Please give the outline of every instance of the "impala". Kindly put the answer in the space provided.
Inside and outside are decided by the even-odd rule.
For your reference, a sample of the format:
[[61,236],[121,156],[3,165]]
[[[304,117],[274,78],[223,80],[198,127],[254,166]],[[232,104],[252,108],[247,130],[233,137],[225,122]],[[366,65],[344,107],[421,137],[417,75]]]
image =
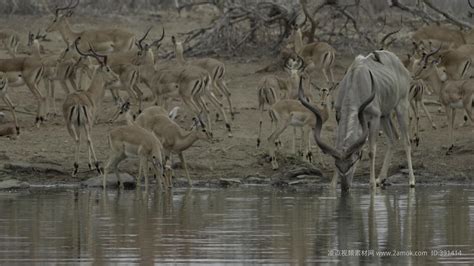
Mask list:
[[455,48],[460,46],[464,44],[470,44],[474,43],[474,31],[472,30],[465,32],[444,26],[433,25],[429,25],[421,28],[412,33],[411,37],[416,46],[423,45],[426,49],[426,41],[430,45],[434,42],[438,43],[443,44],[445,48]]
[[472,122],[473,118],[472,113],[472,104],[474,92],[474,79],[449,80],[445,69],[439,66],[439,59],[430,60],[430,57],[434,55],[437,51],[434,51],[424,56],[419,68],[416,69],[415,78],[426,80],[434,90],[438,91],[441,104],[445,107],[447,117],[449,136],[449,147],[446,153],[447,155],[451,154],[454,148],[454,134],[453,134],[456,109],[464,109],[467,117]]
[[[270,115],[272,122],[276,124],[275,128],[269,137],[268,140],[270,146],[269,153],[272,166],[274,170],[278,169],[279,167],[275,154],[275,147],[279,146],[280,142],[276,140],[285,130],[289,126],[302,128],[302,134],[301,143],[304,148],[303,159],[312,162],[312,155],[309,134],[316,125],[316,120],[313,114],[297,100],[287,99],[279,101],[273,105],[270,110]],[[323,124],[329,117],[329,105],[327,101],[329,90],[325,89],[321,99],[320,106],[314,108],[318,108],[318,112],[322,114]],[[301,76],[299,84],[299,89],[303,94],[303,79]],[[296,150],[296,145],[295,134],[293,134],[293,154]],[[324,163],[320,155],[322,165],[324,165]]]
[[[80,0],[76,0],[76,3],[71,2],[66,7],[56,8],[55,11],[54,18],[50,25],[47,27],[46,32],[58,31],[60,33],[63,40],[66,44],[68,46],[79,37],[91,44],[92,48],[96,51],[104,53],[104,52],[108,53],[114,51],[124,51],[131,50],[135,43],[135,35],[130,31],[118,28],[110,29],[111,28],[79,31],[74,31],[69,23],[68,19],[73,13],[73,9],[79,4]],[[87,45],[79,45],[80,50],[85,50],[89,48]],[[66,12],[62,14],[61,12]]]
[[[303,58],[305,62],[309,69],[313,68],[316,71],[321,71],[328,82],[334,84],[334,78],[333,71],[335,60],[335,55],[336,51],[332,46],[325,42],[314,42],[307,44],[303,44],[303,35],[300,27],[298,25],[293,29],[294,49],[296,54]],[[330,79],[328,76],[328,71],[330,75]]]
[[[191,64],[200,67],[206,70],[209,74],[211,78],[211,83],[215,92],[217,92],[226,97],[229,107],[231,118],[234,119],[234,112],[231,99],[230,100],[231,93],[228,88],[225,81],[225,67],[224,63],[216,59],[212,58],[201,58],[199,59],[195,59],[189,63]],[[186,65],[187,61],[185,61],[183,53],[183,46],[182,42],[177,41],[173,35],[172,37],[172,41],[174,48],[175,53],[178,63],[183,66]]]
[[[19,57],[7,59],[0,59],[0,72],[3,72],[10,77],[14,77],[14,82],[16,83],[23,84],[24,83],[32,93],[36,99],[37,103],[37,109],[35,123],[38,127],[44,120],[44,116],[45,98],[39,90],[38,85],[42,78],[44,71],[44,67],[41,60],[38,60],[38,58],[28,56],[26,57]],[[15,73],[21,73],[19,75]],[[11,84],[13,82],[8,82]]]
[[7,93],[8,91],[8,78],[5,73],[1,72],[0,73],[0,97],[10,109],[13,118],[16,131],[16,135],[19,135],[20,131],[16,115],[15,108]]
[[[75,151],[74,168],[72,173],[72,177],[76,176],[79,166],[78,162],[79,150],[80,150],[81,130],[84,130],[87,139],[89,158],[89,168],[92,168],[91,154],[93,155],[95,168],[100,172],[99,164],[97,160],[90,133],[94,124],[94,121],[105,93],[105,87],[119,80],[118,77],[110,68],[107,64],[107,57],[98,55],[91,50],[89,54],[83,54],[86,56],[92,56],[98,61],[100,65],[90,83],[89,88],[85,91],[79,91],[68,95],[63,105],[63,112],[68,132],[75,142]],[[82,54],[78,47],[75,48]]]
[[145,187],[148,187],[148,162],[152,163],[155,174],[158,178],[163,177],[164,186],[171,187],[171,177],[165,174],[164,167],[169,167],[167,162],[163,158],[163,148],[161,143],[155,135],[142,127],[135,125],[126,125],[115,128],[109,133],[108,140],[110,147],[110,154],[109,159],[104,168],[103,179],[103,188],[106,188],[107,171],[111,170],[115,173],[120,187],[123,188],[123,183],[121,180],[118,170],[119,163],[128,157],[139,157],[139,172],[137,178],[137,186],[142,175],[145,177]]

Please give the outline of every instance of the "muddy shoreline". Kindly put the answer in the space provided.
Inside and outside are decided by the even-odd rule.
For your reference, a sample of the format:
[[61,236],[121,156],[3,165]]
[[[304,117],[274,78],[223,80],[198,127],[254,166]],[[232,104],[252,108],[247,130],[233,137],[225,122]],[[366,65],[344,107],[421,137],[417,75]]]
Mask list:
[[[36,188],[87,188],[94,189],[102,186],[102,177],[97,174],[95,170],[82,172],[78,178],[72,178],[68,173],[64,171],[62,166],[49,163],[33,163],[13,161],[7,161],[0,164],[0,190],[12,190]],[[332,176],[330,172],[306,165],[293,165],[288,168],[273,172],[271,176],[264,176],[260,174],[241,176],[229,176],[198,178],[192,180],[192,188],[225,188],[243,186],[258,186],[277,189],[295,189],[299,190],[328,189]],[[417,168],[415,171],[417,187],[432,186],[454,186],[458,185],[473,186],[474,176],[461,173],[451,176],[439,176],[424,169]],[[392,186],[408,187],[408,178],[407,171],[401,164],[398,170],[388,178],[383,188],[388,189]],[[360,171],[354,178],[353,187],[368,187],[368,171]],[[136,188],[135,178],[132,173],[120,172],[126,189]],[[185,188],[190,187],[185,177],[173,177],[173,188]],[[107,185],[109,189],[117,189],[115,174],[108,175]],[[150,176],[150,188],[157,187],[157,180]]]

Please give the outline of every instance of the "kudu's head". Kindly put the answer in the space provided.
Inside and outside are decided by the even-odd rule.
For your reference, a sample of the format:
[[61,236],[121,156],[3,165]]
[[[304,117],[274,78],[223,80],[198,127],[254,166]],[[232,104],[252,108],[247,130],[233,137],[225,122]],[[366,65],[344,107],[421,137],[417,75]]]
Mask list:
[[[365,108],[372,102],[375,97],[375,91],[373,90],[368,98],[363,101],[362,104],[345,109],[346,110],[355,110],[354,113],[347,112],[335,114],[338,121],[343,119],[347,121],[349,120],[358,119],[358,123],[354,122],[353,124],[353,128],[347,127],[342,127],[338,124],[337,134],[339,139],[343,139],[344,145],[337,145],[344,148],[337,149],[324,142],[321,137],[321,132],[323,121],[322,115],[319,110],[307,102],[304,98],[302,84],[300,80],[299,93],[299,99],[306,108],[313,112],[316,117],[316,125],[313,131],[315,141],[324,153],[332,156],[335,160],[336,171],[341,179],[341,186],[342,190],[347,190],[350,188],[353,176],[355,172],[357,162],[361,159],[362,153],[362,148],[365,143],[369,133],[369,124],[365,121],[364,112]],[[339,93],[345,93],[346,89],[342,88]],[[367,84],[368,88],[372,84]]]
[[64,21],[73,14],[73,9],[77,7],[80,1],[81,0],[75,0],[77,1],[72,0],[67,6],[63,7],[58,7],[56,6],[53,20],[52,21],[48,27],[46,28],[46,32],[48,32],[59,31],[63,24],[67,22]]

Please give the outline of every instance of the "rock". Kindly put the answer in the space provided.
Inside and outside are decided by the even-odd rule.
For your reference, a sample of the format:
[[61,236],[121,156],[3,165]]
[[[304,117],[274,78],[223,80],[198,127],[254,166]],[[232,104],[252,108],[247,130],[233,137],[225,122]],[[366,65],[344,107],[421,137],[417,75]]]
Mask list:
[[298,168],[290,170],[284,174],[285,178],[291,179],[298,176],[302,175],[321,176],[322,176],[322,172],[318,169],[317,168],[313,168],[301,167],[303,168]]
[[387,178],[388,181],[392,183],[405,183],[407,179],[407,178],[404,174],[400,173],[396,173],[398,174],[395,174]]
[[219,178],[220,185],[223,187],[237,186],[242,184],[242,181],[240,179],[228,178],[221,178],[220,180]]
[[[119,173],[121,179],[124,184],[125,189],[126,188],[132,188],[136,187],[136,182],[134,177],[127,173]],[[103,183],[102,175],[94,177],[88,179],[88,180],[82,182],[82,185],[88,187],[102,187],[102,181]],[[116,174],[108,174],[107,177],[107,182],[106,186],[109,188],[117,188],[118,186],[118,181],[115,175]],[[150,183],[150,179],[149,177],[149,181]]]
[[64,171],[63,171],[62,167],[56,165],[45,163],[32,163],[17,161],[18,162],[13,162],[5,163],[4,165],[4,169],[14,172],[32,174],[38,173],[54,175],[67,175],[69,174]]
[[304,174],[296,176],[296,179],[305,179],[320,180],[321,178],[321,176],[317,175],[309,175]]
[[297,185],[302,185],[310,183],[310,181],[306,179],[299,179],[297,180],[288,182],[288,185],[292,186]]
[[250,176],[245,179],[246,183],[253,184],[267,184],[271,181],[267,178],[265,178],[257,176]]
[[[179,178],[173,177],[172,179],[173,187],[188,187],[189,185],[187,178]],[[193,180],[191,178],[191,184],[194,184]],[[158,180],[157,181],[158,183]],[[161,183],[161,180],[160,181]]]
[[277,187],[287,187],[289,185],[288,182],[288,181],[282,179],[278,179],[274,181],[273,181],[271,185]]
[[0,182],[0,190],[17,189],[22,189],[29,188],[30,186],[28,183],[24,182],[14,179],[8,179],[10,180],[5,180]]

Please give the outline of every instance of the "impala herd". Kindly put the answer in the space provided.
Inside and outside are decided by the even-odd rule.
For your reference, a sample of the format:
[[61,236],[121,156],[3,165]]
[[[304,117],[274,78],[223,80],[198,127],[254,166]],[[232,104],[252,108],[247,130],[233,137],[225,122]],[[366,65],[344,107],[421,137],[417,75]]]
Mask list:
[[[13,123],[10,128],[1,128],[0,134],[20,135],[20,128],[13,103],[8,95],[9,88],[26,85],[37,101],[35,124],[39,127],[55,110],[55,82],[59,83],[67,96],[63,101],[62,110],[67,130],[76,145],[72,175],[78,174],[81,136],[85,134],[88,150],[89,169],[95,168],[102,175],[104,189],[108,172],[113,171],[122,187],[117,165],[128,157],[139,157],[138,181],[143,176],[147,187],[150,162],[154,174],[161,180],[157,183],[168,188],[172,186],[171,153],[180,157],[188,182],[192,184],[183,152],[198,140],[213,141],[211,112],[216,112],[216,122],[222,116],[228,136],[232,137],[231,121],[236,117],[230,90],[226,83],[226,67],[223,62],[212,58],[185,59],[183,43],[172,35],[171,39],[177,63],[164,62],[156,59],[154,53],[161,45],[165,36],[164,28],[159,38],[148,43],[147,39],[151,27],[140,37],[127,30],[114,28],[75,31],[68,21],[80,0],[76,0],[63,7],[57,7],[46,32],[59,32],[66,47],[56,54],[44,55],[44,35],[28,33],[28,55],[19,55],[20,34],[10,29],[0,29],[0,43],[11,58],[0,58],[0,97],[12,112]],[[366,56],[358,55],[346,70],[343,78],[338,83],[333,75],[337,52],[330,44],[323,42],[304,43],[301,25],[294,25],[285,50],[290,52],[285,64],[286,75],[267,74],[257,84],[257,97],[260,116],[258,128],[257,147],[262,145],[262,126],[267,108],[272,131],[268,138],[269,155],[272,168],[279,169],[276,152],[282,145],[279,137],[290,125],[293,129],[292,153],[297,153],[296,142],[297,129],[301,130],[299,150],[304,161],[314,162],[311,143],[313,138],[322,152],[334,157],[335,169],[331,185],[335,187],[339,179],[343,190],[349,189],[364,146],[368,144],[370,164],[370,188],[382,185],[387,177],[394,146],[398,138],[402,139],[406,155],[410,187],[415,185],[411,154],[412,144],[419,145],[420,137],[419,131],[420,105],[435,130],[437,127],[423,101],[425,95],[435,93],[445,110],[449,134],[448,155],[454,150],[454,124],[456,109],[464,109],[465,121],[472,120],[472,100],[474,92],[471,63],[474,55],[474,31],[460,31],[444,26],[432,25],[421,28],[411,34],[413,49],[403,60],[387,49],[386,38],[399,32],[391,32],[383,38],[381,50],[375,50]],[[91,135],[107,89],[110,91],[117,107],[111,123],[122,116],[127,121],[126,125],[116,127],[107,134],[110,150],[109,159],[103,169],[99,164]],[[168,112],[172,100],[180,100],[192,115],[192,126],[188,131],[175,122],[177,107]],[[389,140],[380,175],[375,175],[376,144],[380,129]],[[336,117],[335,146],[328,144],[321,135],[324,123],[332,116]],[[144,108],[142,85],[151,91],[154,105]],[[315,72],[322,74],[328,85],[322,89],[311,80]],[[120,90],[125,91],[129,97],[123,100]],[[398,131],[394,126],[395,116],[399,124]],[[326,165],[320,154],[317,161]],[[42,81],[45,88],[44,92],[39,88]],[[225,109],[222,100],[228,102]]]

